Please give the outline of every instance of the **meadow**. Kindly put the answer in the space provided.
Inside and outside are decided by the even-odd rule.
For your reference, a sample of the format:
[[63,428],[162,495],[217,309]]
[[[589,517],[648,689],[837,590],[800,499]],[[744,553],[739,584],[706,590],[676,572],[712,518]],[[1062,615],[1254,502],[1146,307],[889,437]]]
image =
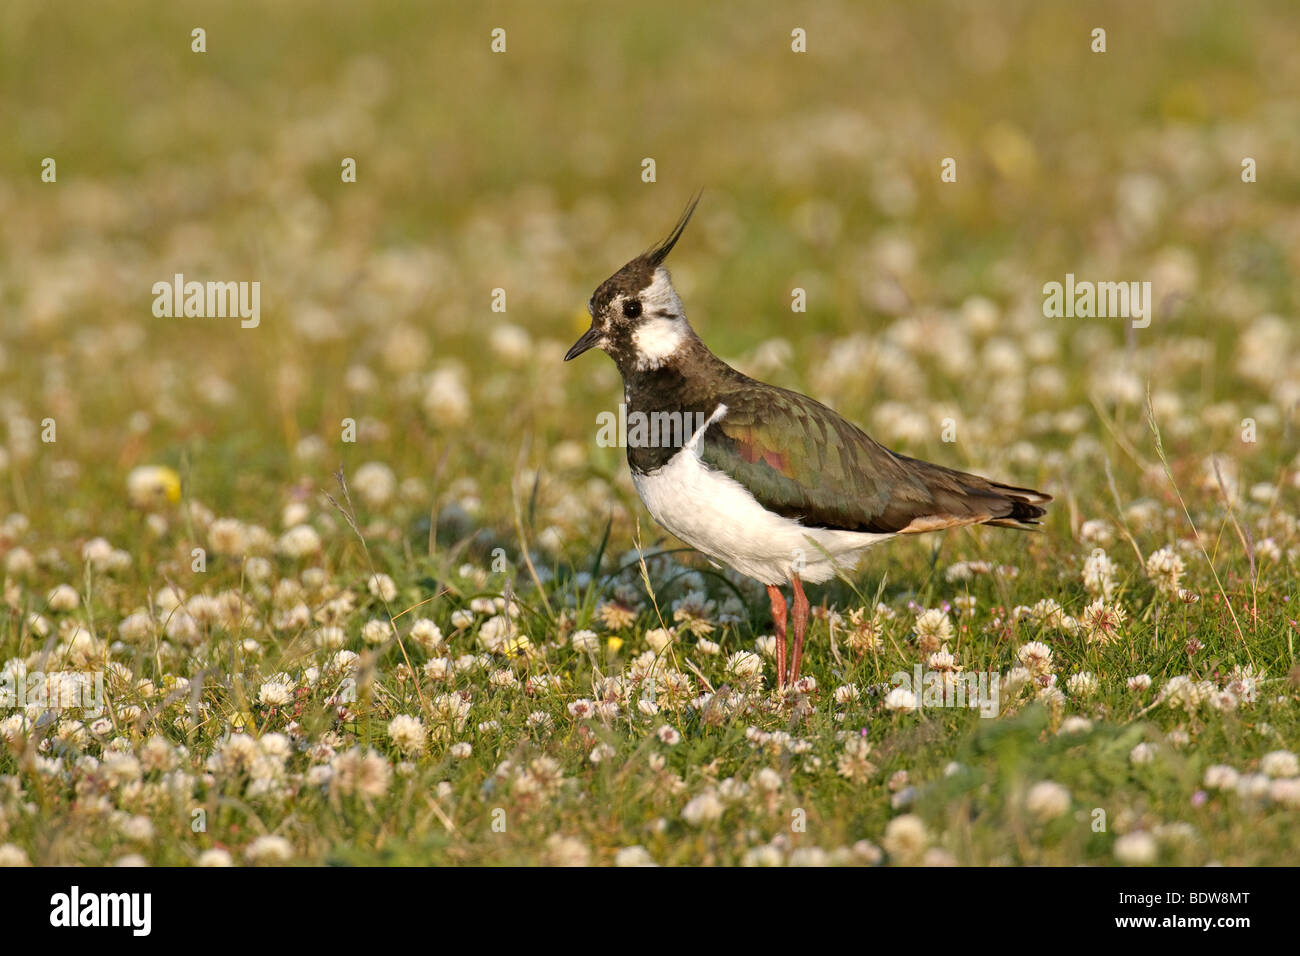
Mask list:
[[[8,0],[0,14],[0,659],[0,865],[1001,865],[1294,864],[1300,861],[1300,420],[1300,68],[1292,3],[825,3],[794,10],[729,3],[598,4],[169,4],[143,19],[124,5]],[[976,528],[886,543],[843,580],[809,590],[815,611],[799,687],[776,694],[770,616],[762,587],[703,560],[655,526],[637,499],[621,449],[597,442],[600,414],[618,409],[618,371],[599,352],[563,364],[597,284],[665,233],[696,188],[703,202],[669,264],[693,326],[714,351],[754,377],[813,395],[895,450],[1053,494],[1041,533]],[[1067,280],[1151,282],[1151,321],[1045,314],[1044,285]],[[259,319],[155,315],[155,284],[193,280],[260,283]],[[985,707],[941,705],[967,675],[985,675]],[[920,667],[935,683],[900,687]]]

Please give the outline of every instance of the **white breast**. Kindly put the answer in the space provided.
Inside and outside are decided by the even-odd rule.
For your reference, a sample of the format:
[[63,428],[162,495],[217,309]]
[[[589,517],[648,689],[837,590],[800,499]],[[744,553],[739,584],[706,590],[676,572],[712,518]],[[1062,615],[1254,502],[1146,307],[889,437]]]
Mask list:
[[797,572],[802,580],[815,583],[829,579],[839,570],[850,571],[866,547],[894,535],[813,528],[765,510],[745,487],[731,477],[702,463],[697,446],[704,431],[727,412],[721,404],[708,421],[668,463],[655,471],[632,476],[637,491],[650,514],[662,526],[715,561],[766,584],[782,584]]

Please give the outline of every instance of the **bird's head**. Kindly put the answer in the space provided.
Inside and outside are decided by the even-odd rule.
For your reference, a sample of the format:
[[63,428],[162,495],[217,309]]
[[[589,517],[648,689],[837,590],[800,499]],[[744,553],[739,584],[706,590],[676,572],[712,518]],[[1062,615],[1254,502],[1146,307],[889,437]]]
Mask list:
[[685,317],[682,305],[663,263],[683,232],[699,200],[698,194],[687,207],[668,237],[630,261],[598,287],[587,304],[592,320],[590,327],[566,354],[565,361],[571,360],[594,347],[600,347],[615,360],[621,371],[654,369],[662,365],[694,335]]

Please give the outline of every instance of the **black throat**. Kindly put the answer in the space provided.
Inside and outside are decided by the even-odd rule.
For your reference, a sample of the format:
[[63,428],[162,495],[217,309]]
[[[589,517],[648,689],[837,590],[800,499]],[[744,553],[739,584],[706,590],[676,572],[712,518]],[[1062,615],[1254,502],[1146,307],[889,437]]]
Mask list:
[[634,360],[618,361],[624,382],[627,411],[627,458],[633,473],[653,472],[668,462],[716,410],[722,394],[744,377],[710,352],[696,336],[690,334],[676,352],[658,368],[638,370]]

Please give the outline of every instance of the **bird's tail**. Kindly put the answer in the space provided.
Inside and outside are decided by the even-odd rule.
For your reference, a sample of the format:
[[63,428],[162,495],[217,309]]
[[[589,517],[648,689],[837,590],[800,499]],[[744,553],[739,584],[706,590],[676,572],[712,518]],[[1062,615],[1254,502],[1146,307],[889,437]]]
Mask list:
[[923,489],[911,508],[910,521],[898,529],[900,533],[919,533],[977,523],[1030,531],[1047,511],[1042,506],[1053,499],[1050,495],[1035,490],[993,481],[983,477],[915,459],[895,456],[906,467],[912,480]]
[[987,483],[992,490],[1002,493],[1009,504],[1010,509],[1007,515],[983,522],[991,526],[1011,528],[1019,530],[1032,530],[1033,526],[1039,524],[1038,519],[1046,514],[1046,509],[1039,505],[1051,502],[1052,496],[1034,490],[991,481]]

